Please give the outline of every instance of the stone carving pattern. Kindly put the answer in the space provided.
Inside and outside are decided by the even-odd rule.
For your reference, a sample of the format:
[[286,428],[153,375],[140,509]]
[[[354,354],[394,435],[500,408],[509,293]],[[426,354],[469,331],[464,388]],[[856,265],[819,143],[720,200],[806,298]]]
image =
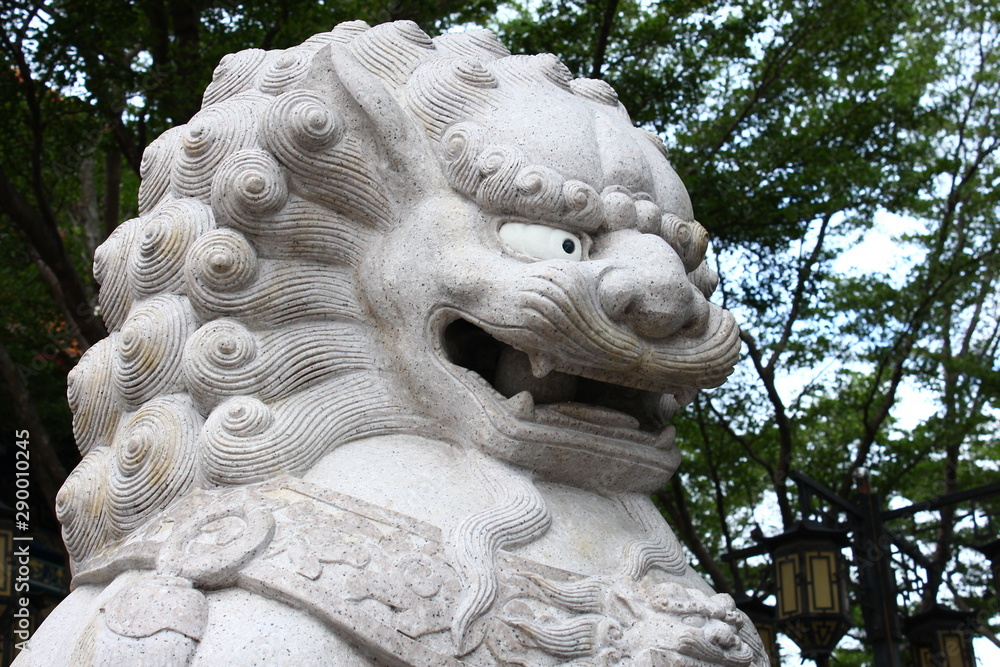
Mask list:
[[[662,483],[678,464],[669,417],[699,389],[723,383],[739,354],[738,329],[729,313],[707,302],[718,280],[705,261],[708,234],[693,218],[659,137],[633,128],[614,90],[606,82],[575,78],[554,55],[512,56],[488,30],[429,37],[410,21],[373,26],[351,21],[284,51],[247,50],[223,58],[194,118],[156,138],[142,156],[139,216],[118,227],[94,256],[101,312],[111,334],[87,352],[68,378],[74,433],[84,459],[59,493],[57,508],[78,586],[105,586],[100,611],[74,641],[75,664],[128,664],[152,654],[179,665],[193,660],[208,624],[209,592],[236,587],[303,609],[382,660],[418,664],[726,665],[764,665],[759,641],[729,600],[668,580],[688,577],[683,551],[642,493]],[[422,201],[447,192],[475,205],[484,217],[561,224],[609,239],[617,256],[637,265],[669,244],[672,308],[633,294],[634,276],[615,267],[598,241],[580,241],[593,256],[586,266],[540,261],[507,282],[507,290],[477,289],[486,318],[447,295],[427,326],[455,311],[515,351],[504,371],[522,366],[502,404],[464,432],[417,405],[422,399],[385,357],[394,320],[373,292],[371,262],[400,252],[384,246]],[[489,501],[442,532],[440,527],[295,479],[345,443],[394,434],[414,434],[467,445],[465,464]],[[547,533],[554,519],[537,479],[595,489],[613,498],[643,536],[623,545],[618,573],[587,577],[513,555]],[[553,167],[527,142],[504,139],[517,97],[561,100],[536,109],[551,122],[626,142],[634,156],[579,146],[610,182]],[[623,382],[651,416],[650,433],[620,411],[542,399],[578,382]],[[481,406],[484,380],[470,370],[455,378]],[[583,430],[595,435],[570,441],[547,432]],[[659,159],[660,185],[638,166]]]
[[[672,583],[656,584],[624,574],[585,578],[504,555],[488,568],[494,613],[482,618],[472,641],[454,633],[453,611],[462,598],[481,599],[480,588],[464,589],[439,530],[410,518],[283,477],[261,488],[195,494],[129,538],[134,553],[144,552],[150,571],[130,580],[111,599],[91,631],[78,640],[78,656],[97,657],[100,664],[120,664],[167,640],[180,664],[192,656],[207,624],[207,606],[201,590],[239,585],[253,591],[279,588],[290,576],[323,595],[359,606],[359,618],[428,644],[437,660],[446,660],[448,655],[468,653],[484,644],[498,663],[506,665],[662,665],[750,667],[763,647],[728,595],[711,595]],[[99,571],[110,563],[96,563],[92,570],[81,573],[84,582],[90,576],[107,577]],[[328,605],[331,616],[344,615],[335,605]]]

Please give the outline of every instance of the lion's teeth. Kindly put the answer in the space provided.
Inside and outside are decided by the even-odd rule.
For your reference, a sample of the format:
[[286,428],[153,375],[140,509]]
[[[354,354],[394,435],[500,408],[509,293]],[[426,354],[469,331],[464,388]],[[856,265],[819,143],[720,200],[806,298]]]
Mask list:
[[676,398],[671,394],[664,394],[659,398],[658,413],[659,417],[665,422],[670,420],[676,413],[680,407],[680,406]]
[[676,457],[676,462],[673,464],[675,468],[680,460],[680,454],[675,445],[675,436],[676,430],[674,426],[668,425],[661,430],[654,445],[658,449],[666,451],[672,451]]
[[534,399],[529,391],[522,391],[506,401],[507,410],[514,416],[520,419],[524,420],[532,418],[534,414]]
[[540,379],[545,377],[554,369],[555,365],[554,360],[544,355],[538,354],[531,354],[530,358],[532,373],[535,377]]
[[698,392],[697,388],[684,388],[679,390],[675,393],[675,397],[679,406],[684,407],[693,402]]

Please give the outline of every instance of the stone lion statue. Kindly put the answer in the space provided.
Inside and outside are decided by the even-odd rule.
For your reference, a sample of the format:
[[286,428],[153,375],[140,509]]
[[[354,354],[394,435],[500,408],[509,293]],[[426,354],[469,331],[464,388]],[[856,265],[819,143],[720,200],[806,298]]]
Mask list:
[[16,665],[524,665],[760,666],[768,664],[754,628],[726,595],[716,595],[694,572],[648,495],[674,473],[680,458],[668,420],[700,389],[722,384],[739,356],[738,328],[730,314],[707,300],[718,279],[703,261],[708,240],[658,138],[633,126],[611,87],[601,80],[575,79],[554,55],[512,56],[489,31],[429,36],[405,20],[374,27],[351,21],[284,51],[247,50],[223,58],[194,118],[153,141],[143,156],[138,218],[123,223],[99,250],[95,262],[102,314],[112,334],[89,351],[71,374],[68,394],[82,460],[58,495],[58,510],[74,571],[73,592],[36,632]]

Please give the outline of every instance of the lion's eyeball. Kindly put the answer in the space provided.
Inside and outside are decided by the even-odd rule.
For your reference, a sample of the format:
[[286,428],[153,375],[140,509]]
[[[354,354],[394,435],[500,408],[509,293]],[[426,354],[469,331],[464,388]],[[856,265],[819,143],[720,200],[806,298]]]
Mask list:
[[564,230],[545,225],[516,222],[506,222],[499,229],[500,238],[510,249],[529,256],[538,260],[563,259],[574,261],[582,261],[583,244],[580,237]]

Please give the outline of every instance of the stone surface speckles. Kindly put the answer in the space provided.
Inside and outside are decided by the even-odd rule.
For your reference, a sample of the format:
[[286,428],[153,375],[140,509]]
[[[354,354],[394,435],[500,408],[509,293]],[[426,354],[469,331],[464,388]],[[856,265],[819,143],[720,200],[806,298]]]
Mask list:
[[70,376],[69,396],[83,461],[58,495],[58,511],[73,564],[75,590],[39,629],[16,665],[231,664],[594,665],[767,665],[760,640],[728,596],[714,594],[687,564],[680,546],[647,496],[675,472],[680,458],[669,419],[701,389],[724,383],[739,355],[738,328],[729,313],[708,301],[718,279],[704,261],[708,240],[658,138],[633,127],[610,85],[574,77],[553,55],[513,56],[486,30],[431,38],[406,21],[372,27],[349,22],[285,51],[246,50],[223,59],[195,117],[152,142],[143,158],[138,218],[123,223],[98,251],[94,267],[110,337],[90,349]]

